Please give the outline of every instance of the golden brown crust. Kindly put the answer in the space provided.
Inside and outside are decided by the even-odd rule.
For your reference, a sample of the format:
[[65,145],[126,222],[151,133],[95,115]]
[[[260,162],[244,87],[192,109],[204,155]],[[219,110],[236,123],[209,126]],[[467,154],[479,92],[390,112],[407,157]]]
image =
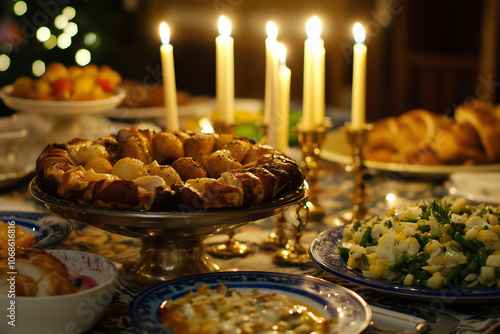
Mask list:
[[500,121],[497,107],[488,102],[477,100],[472,100],[464,103],[456,108],[453,118],[443,116],[421,109],[410,111],[399,116],[385,119],[375,123],[373,130],[368,133],[367,142],[364,151],[365,159],[379,161],[426,165],[459,164],[479,164],[500,162]]
[[440,160],[452,164],[461,164],[468,161],[475,163],[485,163],[487,160],[486,156],[482,148],[479,137],[473,126],[467,123],[462,123],[450,122],[437,133],[435,141],[435,152]]
[[[78,290],[69,278],[69,273],[64,264],[51,254],[38,249],[26,248],[16,248],[16,261],[15,290],[16,296],[46,296],[63,295],[76,292]],[[6,279],[11,276],[7,274],[7,257],[0,260],[0,289],[5,288]]]
[[[36,169],[40,176],[45,189],[50,193],[75,202],[118,209],[149,210],[193,210],[248,206],[272,199],[281,191],[295,189],[302,184],[304,177],[299,167],[293,160],[271,147],[256,144],[243,138],[231,135],[203,134],[195,134],[177,131],[155,133],[133,127],[120,130],[117,135],[98,139],[93,141],[78,139],[62,144],[51,144],[38,156]],[[174,160],[181,152],[185,155]]]
[[176,160],[172,163],[172,167],[177,171],[183,181],[188,181],[186,180],[191,179],[202,178],[207,177],[207,173],[201,164],[191,157],[183,157]]
[[484,108],[484,104],[479,104],[478,108],[474,108],[468,105],[464,105],[457,108],[455,112],[455,118],[459,124],[470,124],[476,130],[483,148],[485,152],[489,162],[495,162],[500,160],[500,122],[495,118],[494,114]]

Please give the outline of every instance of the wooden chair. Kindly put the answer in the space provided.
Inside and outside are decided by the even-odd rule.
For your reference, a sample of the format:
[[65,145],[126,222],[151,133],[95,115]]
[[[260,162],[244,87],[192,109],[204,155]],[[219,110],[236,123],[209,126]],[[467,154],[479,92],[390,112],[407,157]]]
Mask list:
[[[495,89],[498,73],[498,48],[500,4],[497,0],[484,0],[482,1],[458,2],[455,8],[451,9],[449,3],[442,5],[436,2],[427,1],[418,3],[414,1],[403,1],[404,10],[395,18],[393,50],[393,86],[392,90],[393,106],[392,114],[397,115],[415,108],[424,108],[441,113],[451,112],[455,107],[466,99],[475,98],[496,102],[498,95]],[[455,45],[447,50],[445,46],[434,43],[435,49],[421,47],[423,44],[433,44],[425,41],[419,45],[416,36],[426,39],[439,41],[440,37],[446,34],[446,29],[450,30],[447,35],[455,37]],[[446,24],[446,19],[455,16],[455,24]],[[428,31],[426,35],[422,36],[422,31]],[[429,16],[435,14],[436,20]],[[435,28],[435,35],[431,32]],[[457,9],[463,11],[457,13]],[[458,43],[470,43],[462,45]]]

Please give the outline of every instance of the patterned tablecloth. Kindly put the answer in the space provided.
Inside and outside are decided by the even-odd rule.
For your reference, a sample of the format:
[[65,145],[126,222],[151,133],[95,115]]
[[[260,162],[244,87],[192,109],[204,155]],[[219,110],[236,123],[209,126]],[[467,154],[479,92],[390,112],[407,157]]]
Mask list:
[[[271,260],[274,252],[263,248],[262,243],[275,227],[275,216],[250,223],[236,231],[236,239],[247,244],[252,250],[251,254],[243,258],[213,259],[224,270],[261,270],[317,276],[337,284],[345,286],[357,292],[371,305],[376,305],[400,311],[423,318],[429,322],[433,330],[437,330],[437,324],[450,326],[452,333],[500,333],[500,309],[497,302],[478,303],[473,306],[454,303],[453,298],[440,298],[418,302],[368,289],[343,280],[325,272],[311,265],[299,266],[277,266]],[[309,221],[301,242],[306,248],[318,233],[329,228],[342,224],[340,217],[352,208],[350,196],[353,190],[352,176],[344,170],[343,166],[327,162],[322,162],[319,170],[318,201],[325,211],[323,219]],[[400,201],[446,196],[442,182],[415,180],[404,178],[390,178],[384,173],[369,173],[367,179],[367,207],[374,213],[385,211],[390,205],[386,199],[387,193],[392,193],[391,204],[396,204]],[[72,249],[98,253],[114,261],[118,266],[126,260],[136,256],[140,245],[140,240],[109,233],[81,222],[72,221],[74,229],[69,237],[54,248]],[[90,333],[135,333],[128,314],[129,304],[137,292],[118,284],[114,298],[102,319]],[[0,191],[0,210],[34,211],[50,213],[45,207],[33,200],[27,192],[29,178],[25,178],[14,188]],[[383,333],[391,329],[385,324],[376,322],[366,329],[364,333]],[[227,241],[227,234],[210,236],[204,240],[206,246]]]

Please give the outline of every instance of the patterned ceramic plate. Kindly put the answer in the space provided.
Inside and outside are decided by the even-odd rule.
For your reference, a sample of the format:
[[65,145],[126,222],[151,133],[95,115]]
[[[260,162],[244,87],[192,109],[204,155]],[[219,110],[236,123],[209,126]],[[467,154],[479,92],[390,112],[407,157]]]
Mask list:
[[55,245],[61,242],[69,235],[72,230],[72,225],[68,220],[63,218],[39,213],[27,212],[18,212],[0,211],[0,220],[6,223],[10,221],[14,221],[16,226],[20,227],[27,233],[31,233],[33,237],[38,237],[38,242],[32,247],[38,249],[44,249]]
[[309,251],[312,261],[325,271],[351,282],[386,293],[393,294],[402,297],[424,300],[441,299],[447,303],[460,302],[477,302],[497,299],[500,300],[500,289],[476,290],[461,290],[444,288],[440,290],[413,287],[382,280],[369,278],[365,277],[361,272],[349,268],[346,263],[341,258],[339,252],[339,246],[342,242],[343,238],[343,232],[344,226],[329,229],[322,232],[311,242]]
[[172,334],[172,332],[163,327],[159,312],[162,302],[169,299],[177,299],[192,290],[196,290],[198,285],[206,285],[213,288],[220,284],[226,285],[230,289],[239,290],[257,289],[262,292],[269,293],[285,294],[290,298],[316,309],[327,319],[335,318],[339,320],[332,333],[360,333],[368,326],[371,319],[371,310],[361,297],[349,290],[317,278],[282,273],[242,271],[244,272],[219,272],[185,277],[162,283],[146,290],[137,296],[132,302],[130,308],[130,313],[134,326],[142,332]]
[[[385,172],[388,177],[403,179],[411,178],[428,180],[431,179],[445,179],[451,174],[457,172],[485,172],[500,171],[500,164],[457,165],[428,165],[406,164],[391,162],[386,162],[371,160],[365,160],[364,162],[367,168]],[[344,132],[340,130],[335,130],[328,133],[323,144],[321,152],[321,157],[326,160],[343,164],[350,164],[352,161],[352,155],[351,148],[348,143]]]

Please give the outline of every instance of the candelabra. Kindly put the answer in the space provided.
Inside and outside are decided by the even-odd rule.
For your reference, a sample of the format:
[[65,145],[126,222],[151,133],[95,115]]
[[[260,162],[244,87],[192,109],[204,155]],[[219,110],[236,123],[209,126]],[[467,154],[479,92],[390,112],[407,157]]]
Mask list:
[[311,263],[308,253],[308,250],[300,243],[300,239],[302,236],[309,218],[310,210],[308,199],[307,198],[297,206],[296,212],[297,224],[289,223],[293,231],[294,240],[287,240],[286,245],[276,251],[272,259],[275,264],[282,265],[302,265]]
[[364,164],[363,147],[366,142],[368,133],[374,127],[370,124],[365,124],[359,129],[353,128],[350,123],[346,123],[343,129],[347,137],[348,142],[351,147],[352,157],[352,163],[346,167],[346,171],[350,172],[353,176],[354,182],[354,191],[352,195],[353,205],[353,211],[348,215],[343,215],[346,218],[361,220],[365,218],[367,212],[365,200],[366,196],[365,187],[365,175],[367,170]]
[[228,241],[224,243],[212,246],[206,249],[207,252],[214,256],[224,258],[239,257],[243,257],[251,253],[251,249],[246,244],[238,242],[234,237],[236,230],[231,230],[227,233],[228,237]]
[[297,126],[299,143],[300,143],[302,150],[302,160],[301,167],[304,172],[306,180],[309,184],[310,192],[308,205],[309,207],[309,215],[311,219],[319,219],[324,215],[324,211],[317,201],[318,185],[317,180],[318,162],[321,151],[321,146],[326,136],[327,130],[333,126],[329,118],[325,118],[324,124],[311,130],[306,130],[299,123]]
[[220,134],[234,134],[236,126],[236,124],[229,124],[222,122],[218,121],[214,121],[212,124],[214,132]]
[[275,229],[265,240],[262,245],[264,248],[276,250],[282,248],[286,246],[288,241],[288,238],[285,231],[286,229],[287,221],[286,221],[284,209],[277,215],[276,225]]

